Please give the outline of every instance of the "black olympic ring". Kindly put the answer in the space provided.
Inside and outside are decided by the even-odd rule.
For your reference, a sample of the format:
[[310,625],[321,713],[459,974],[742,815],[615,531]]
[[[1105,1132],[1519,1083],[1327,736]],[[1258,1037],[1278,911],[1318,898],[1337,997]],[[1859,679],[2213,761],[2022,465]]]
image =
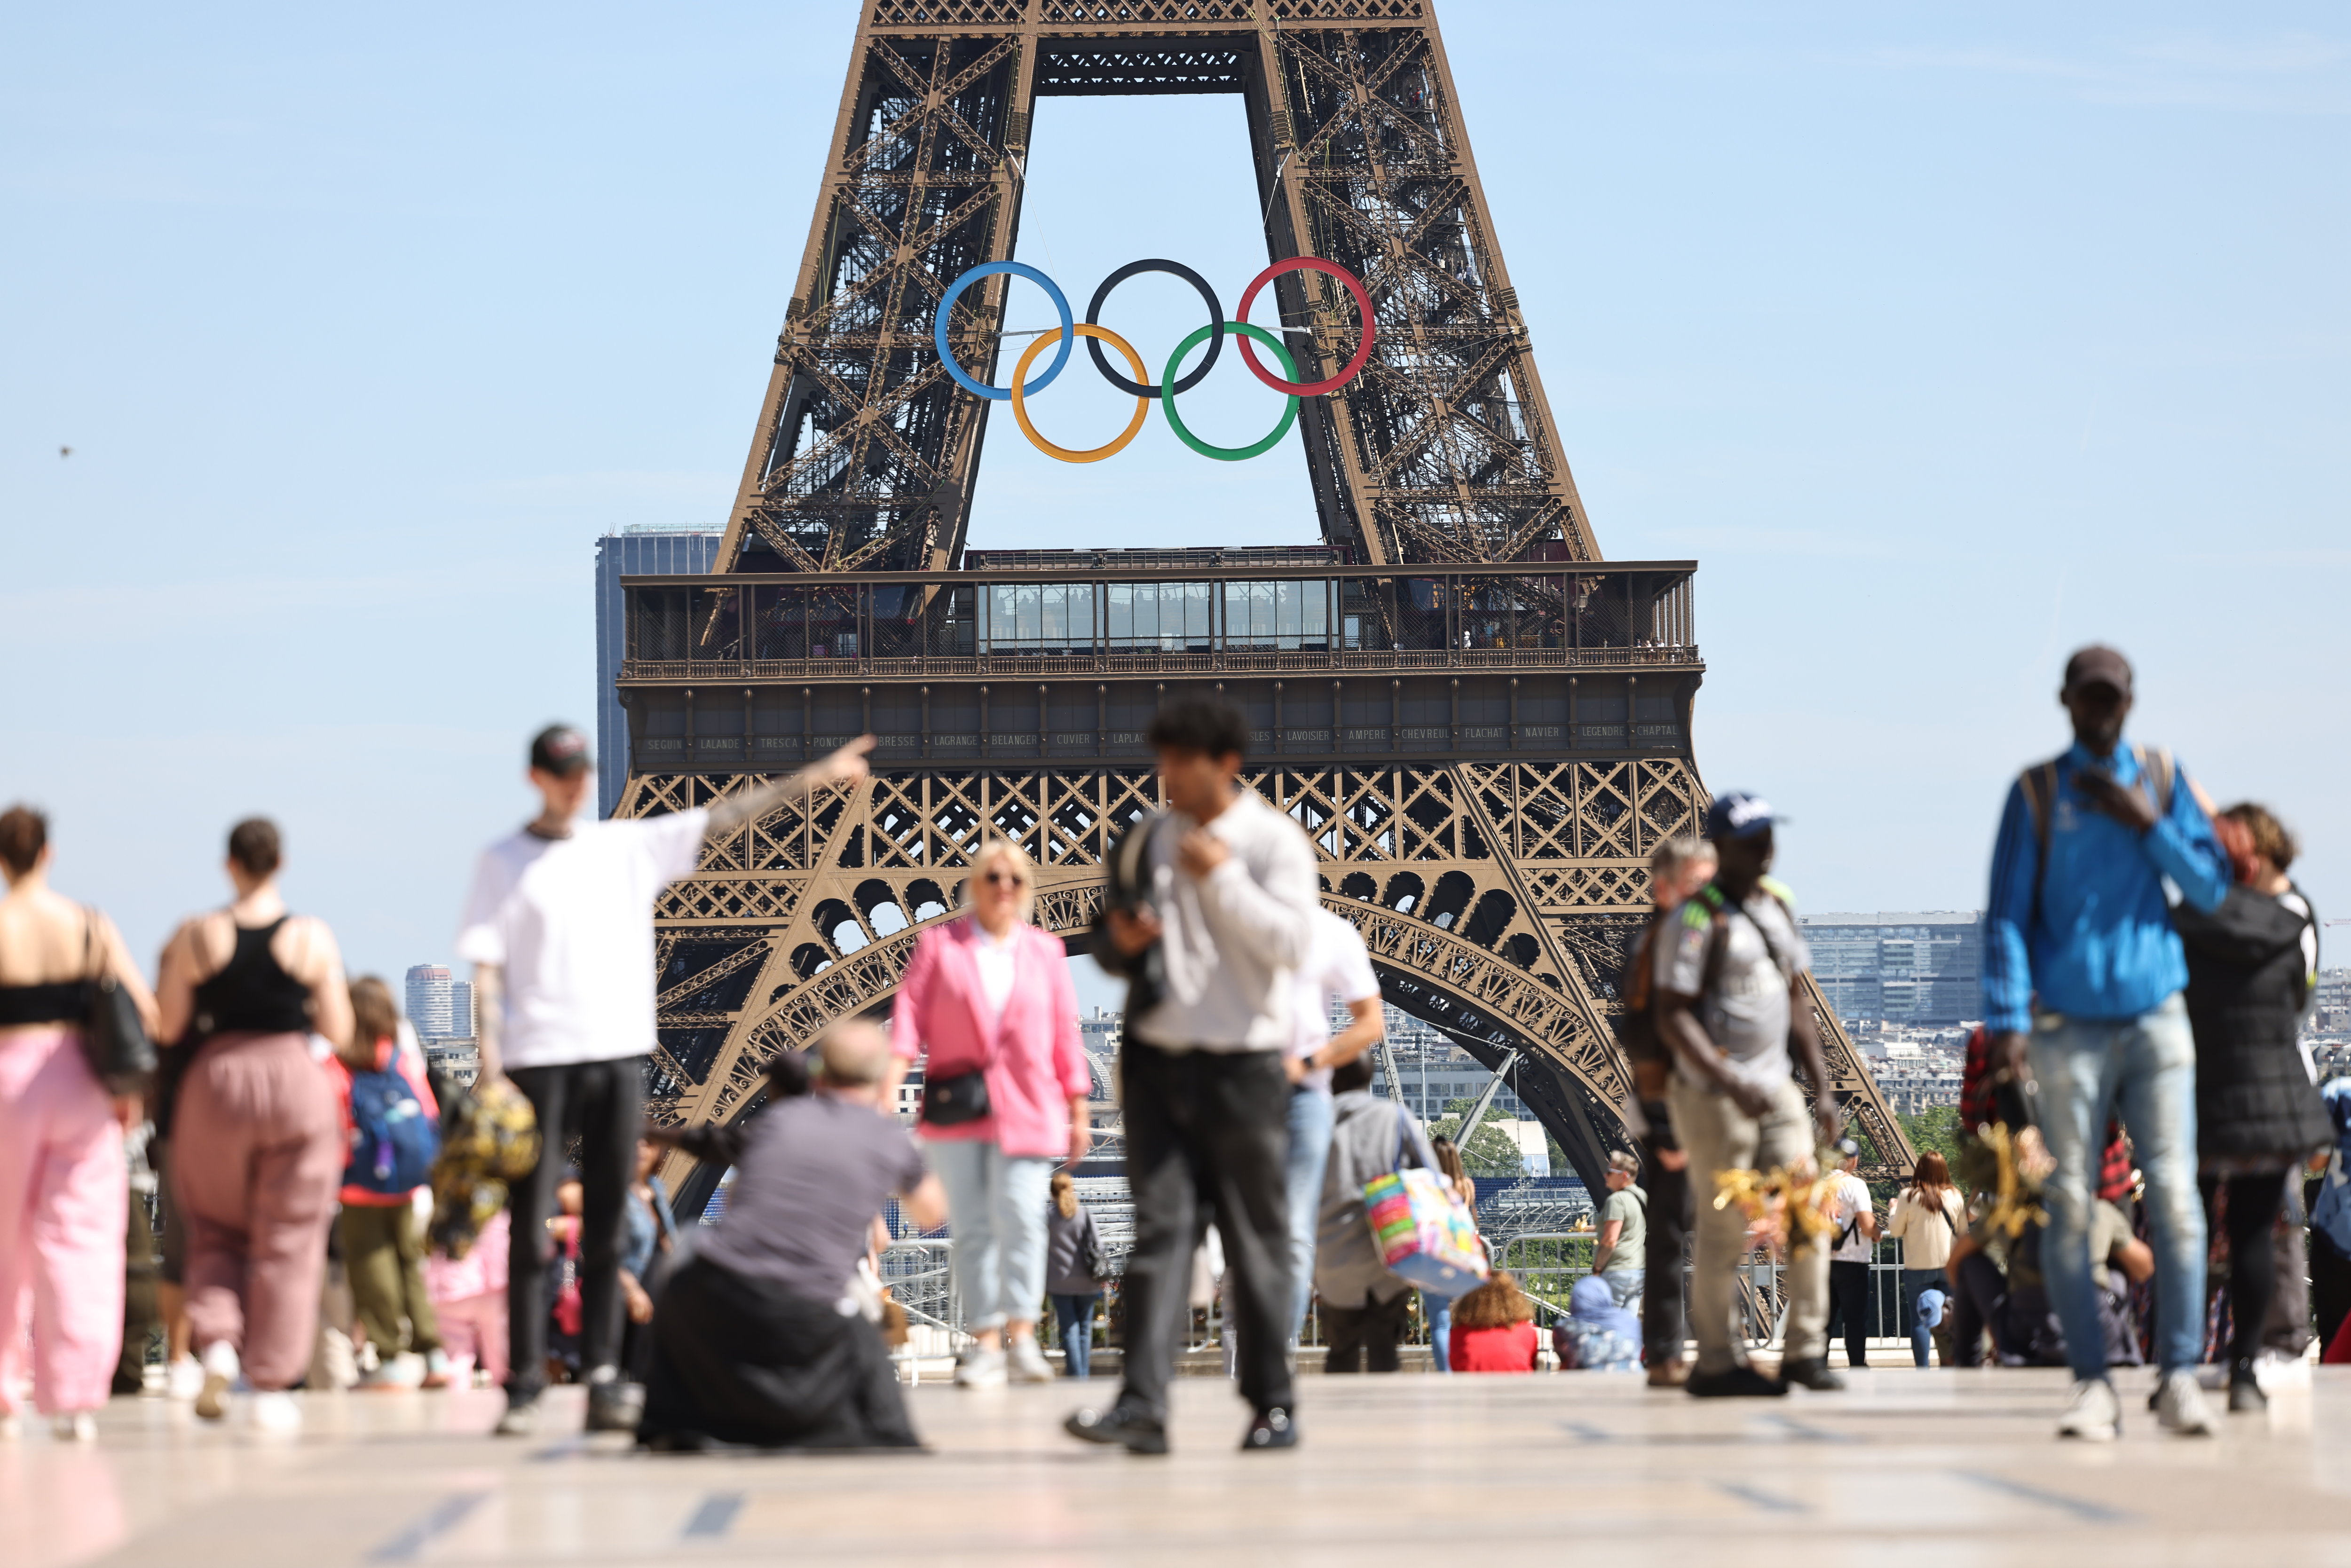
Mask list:
[[[1087,325],[1099,325],[1101,309],[1116,286],[1129,277],[1146,271],[1170,274],[1190,283],[1207,305],[1211,327],[1222,325],[1224,319],[1221,304],[1209,283],[1194,269],[1170,259],[1152,258],[1130,262],[1104,278],[1091,299],[1085,318]],[[1087,349],[1101,375],[1128,395],[1156,400],[1163,394],[1160,386],[1137,383],[1113,371],[1098,340],[1087,339]],[[1225,334],[1219,331],[1209,335],[1209,351],[1198,366],[1175,384],[1177,393],[1189,392],[1211,371],[1220,353]]]

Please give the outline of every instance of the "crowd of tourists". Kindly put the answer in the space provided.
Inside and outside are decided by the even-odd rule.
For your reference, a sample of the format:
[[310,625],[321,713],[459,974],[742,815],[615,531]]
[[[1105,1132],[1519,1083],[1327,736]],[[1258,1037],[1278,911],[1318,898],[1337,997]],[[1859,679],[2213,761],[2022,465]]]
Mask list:
[[[1609,1152],[1589,1271],[1561,1302],[1539,1299],[1484,1255],[1461,1149],[1373,1090],[1381,988],[1356,928],[1322,907],[1313,843],[1242,780],[1247,721],[1220,698],[1170,701],[1150,727],[1166,809],[1130,824],[1113,851],[1093,952],[1129,988],[1117,1078],[1134,1231],[1120,1280],[1120,1379],[1115,1396],[1067,1416],[1071,1437],[1152,1455],[1168,1450],[1168,1388],[1206,1271],[1217,1275],[1247,1451],[1298,1443],[1300,1337],[1318,1304],[1329,1374],[1397,1372],[1416,1298],[1439,1372],[1615,1371],[1707,1399],[1840,1390],[1880,1327],[1873,1265],[1899,1246],[1898,1321],[1916,1364],[2066,1364],[2074,1377],[2059,1433],[2109,1441],[2123,1417],[2110,1367],[2152,1362],[2157,1420],[2182,1435],[2220,1431],[2196,1368],[2224,1362],[2231,1412],[2261,1409],[2264,1352],[2299,1354],[2311,1331],[2351,1360],[2351,1084],[2321,1089],[2296,1040],[2315,978],[2318,920],[2289,874],[2296,846],[2262,806],[2217,807],[2166,752],[2125,740],[2134,676],[2119,653],[2090,647],[2068,663],[2062,694],[2075,743],[2012,786],[1997,836],[1988,917],[1984,1026],[1970,1047],[1956,1160],[1929,1151],[1881,1206],[1829,1077],[1792,894],[1771,876],[1781,819],[1745,791],[1713,800],[1700,836],[1656,846],[1650,915],[1620,986],[1631,1146]],[[1011,840],[974,846],[958,915],[920,933],[884,1029],[852,1019],[771,1061],[753,1109],[727,1123],[651,1128],[643,1112],[654,1019],[653,903],[703,852],[782,803],[864,777],[871,739],[711,807],[624,821],[582,816],[592,777],[585,737],[558,726],[530,743],[534,817],[482,852],[458,926],[477,989],[480,1070],[469,1085],[428,1070],[388,986],[346,976],[333,933],[282,901],[278,831],[256,818],[228,836],[230,901],[172,935],[151,991],[111,922],[51,890],[47,821],[23,806],[0,821],[0,1413],[14,1428],[28,1348],[33,1401],[63,1437],[87,1439],[110,1393],[138,1387],[151,1322],[163,1336],[162,1386],[205,1419],[298,1427],[298,1387],[503,1385],[498,1434],[535,1432],[550,1380],[585,1385],[587,1426],[659,1448],[917,1447],[886,1342],[885,1207],[920,1229],[946,1224],[968,1342],[954,1380],[972,1392],[1017,1384],[1089,1375],[1110,1258],[1071,1174],[1092,1152],[1091,1079],[1062,944],[1034,925],[1037,867]],[[734,1171],[723,1219],[680,1229],[655,1168],[670,1149]],[[1786,1300],[1775,1364],[1754,1355],[1742,1281],[1759,1246],[1778,1254]],[[135,1158],[157,1176],[161,1242],[128,1180]],[[893,1113],[914,1063],[925,1074],[913,1136]],[[2225,1283],[2207,1288],[2212,1237],[2225,1238]]]

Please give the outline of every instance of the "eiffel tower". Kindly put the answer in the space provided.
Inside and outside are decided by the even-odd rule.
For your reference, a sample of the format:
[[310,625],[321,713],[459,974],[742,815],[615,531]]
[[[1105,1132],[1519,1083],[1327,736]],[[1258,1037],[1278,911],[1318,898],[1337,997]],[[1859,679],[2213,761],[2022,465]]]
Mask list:
[[[648,1103],[662,1120],[730,1120],[758,1102],[764,1061],[839,1019],[886,1007],[921,927],[954,910],[967,853],[987,832],[1019,839],[1040,867],[1040,922],[1081,947],[1101,900],[1101,868],[1117,831],[1159,800],[1143,731],[1169,693],[1211,686],[1247,710],[1256,737],[1248,781],[1313,835],[1325,862],[1324,902],[1363,932],[1388,1000],[1502,1067],[1594,1191],[1622,1127],[1626,1075],[1610,1028],[1619,969],[1648,901],[1646,858],[1662,838],[1695,832],[1708,801],[1691,757],[1691,707],[1704,672],[1692,622],[1693,561],[1604,562],[1564,458],[1482,188],[1430,0],[864,0],[820,193],[737,497],[712,575],[628,580],[628,646],[619,683],[632,745],[623,816],[703,805],[869,731],[881,737],[872,780],[769,815],[721,842],[657,906],[660,1032]],[[1363,373],[1300,413],[1322,542],[1296,549],[992,552],[966,547],[987,408],[942,368],[932,329],[946,287],[973,265],[1013,258],[1034,116],[1056,95],[1235,94],[1249,126],[1269,257],[1324,256],[1364,280],[1378,328]],[[1274,285],[1285,340],[1304,381],[1335,375],[1362,340],[1353,299],[1324,276],[1292,271]],[[1815,992],[1833,1080],[1890,1174],[1907,1173],[1910,1147]],[[993,277],[954,302],[946,335],[964,366],[995,382],[1008,277]]]

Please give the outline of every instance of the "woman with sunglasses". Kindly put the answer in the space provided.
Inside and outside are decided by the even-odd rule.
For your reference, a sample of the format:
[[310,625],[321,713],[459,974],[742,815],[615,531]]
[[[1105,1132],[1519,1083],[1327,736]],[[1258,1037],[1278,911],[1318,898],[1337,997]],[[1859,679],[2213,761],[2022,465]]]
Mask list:
[[1092,1141],[1086,1106],[1091,1081],[1077,1027],[1077,1000],[1061,942],[1031,924],[1036,876],[1029,856],[1011,840],[992,840],[977,852],[965,892],[966,915],[925,931],[918,939],[893,1012],[892,1039],[899,1070],[926,1051],[921,1135],[948,1196],[956,1281],[976,1343],[959,1364],[956,1384],[970,1389],[1052,1379],[1034,1333],[1045,1284],[1049,1182],[1055,1164],[1081,1162]]

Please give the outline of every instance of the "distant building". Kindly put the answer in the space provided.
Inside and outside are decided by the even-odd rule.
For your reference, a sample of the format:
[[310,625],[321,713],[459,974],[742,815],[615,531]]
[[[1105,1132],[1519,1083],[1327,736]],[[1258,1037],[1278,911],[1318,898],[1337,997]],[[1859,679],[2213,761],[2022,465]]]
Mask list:
[[452,980],[451,988],[451,1027],[449,1031],[452,1036],[471,1039],[478,1033],[474,1010],[474,987],[471,981]]
[[450,968],[436,965],[416,965],[406,970],[404,988],[404,1010],[420,1039],[445,1039],[458,1032],[453,1026],[452,998],[453,981]]
[[1981,1017],[1982,922],[1980,913],[1927,912],[1923,913],[1823,914],[1802,917],[1800,924],[1811,951],[1813,976],[1838,1019],[1904,1024],[1953,1023]]
[[2351,968],[2330,968],[2319,970],[2316,989],[2307,1024],[2309,1032],[2331,1035],[2351,1033]]
[[469,1038],[431,1040],[423,1047],[428,1068],[438,1068],[447,1072],[460,1083],[469,1086],[475,1082],[479,1071],[479,1055],[477,1040]]
[[1082,1046],[1090,1055],[1106,1058],[1115,1058],[1123,1037],[1123,1013],[1097,1008],[1088,1016],[1081,1019],[1079,1024]]
[[598,539],[595,586],[597,681],[596,752],[599,773],[599,816],[610,817],[619,802],[629,773],[626,716],[617,697],[616,684],[625,650],[625,619],[622,576],[699,573],[711,570],[723,534],[709,530],[633,528]]
[[[1440,1030],[1390,1006],[1385,1007],[1386,1039],[1405,1106],[1423,1123],[1442,1119],[1450,1102],[1479,1097],[1495,1075],[1474,1057]],[[1533,1113],[1506,1082],[1496,1092],[1491,1105],[1515,1120],[1533,1120]],[[1390,1095],[1384,1071],[1374,1072],[1374,1093],[1384,1099]]]

